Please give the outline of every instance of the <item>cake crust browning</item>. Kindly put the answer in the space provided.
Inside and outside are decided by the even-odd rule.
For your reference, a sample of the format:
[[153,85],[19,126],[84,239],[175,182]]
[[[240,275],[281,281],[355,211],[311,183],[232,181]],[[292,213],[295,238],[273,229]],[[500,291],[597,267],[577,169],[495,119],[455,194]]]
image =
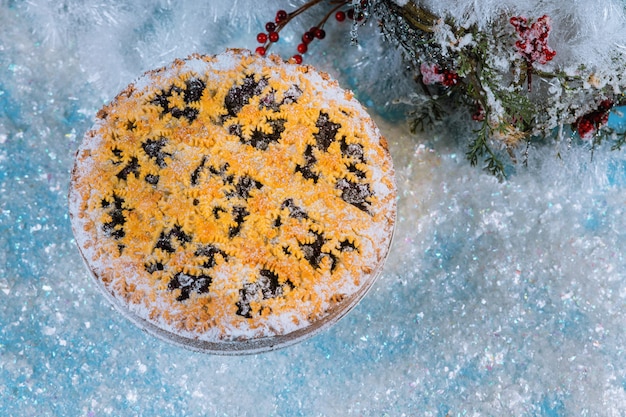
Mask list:
[[301,337],[340,317],[358,301],[372,284],[387,254],[395,221],[395,189],[393,169],[386,142],[360,104],[328,76],[309,67],[282,62],[278,57],[260,58],[240,49],[214,56],[194,55],[143,75],[97,113],[95,125],[86,135],[77,153],[70,190],[70,213],[77,244],[90,270],[109,298],[134,321],[160,336],[199,350],[226,351],[265,350]]

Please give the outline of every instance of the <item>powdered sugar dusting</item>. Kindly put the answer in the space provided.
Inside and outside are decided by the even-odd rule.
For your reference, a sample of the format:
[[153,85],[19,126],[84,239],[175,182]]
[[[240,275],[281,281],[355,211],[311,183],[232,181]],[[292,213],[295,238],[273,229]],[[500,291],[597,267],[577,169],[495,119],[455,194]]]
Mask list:
[[[331,324],[353,307],[371,286],[389,249],[395,216],[395,187],[391,162],[384,139],[361,105],[326,74],[319,73],[312,68],[281,62],[278,57],[258,58],[247,51],[231,50],[216,56],[193,55],[185,60],[176,60],[170,67],[148,72],[118,96],[114,103],[104,108],[92,131],[88,133],[78,152],[70,198],[73,226],[79,246],[90,268],[116,306],[133,321],[160,337],[202,350],[219,351],[220,342],[238,351],[254,345],[253,351],[290,343]],[[159,250],[136,261],[128,241],[120,240],[130,233],[145,240],[146,232],[125,229],[126,222],[140,220],[144,210],[133,206],[154,192],[141,181],[163,184],[163,175],[176,175],[175,184],[184,184],[183,178],[191,178],[192,188],[207,170],[242,188],[238,193],[247,200],[256,183],[223,176],[229,165],[208,165],[214,159],[199,144],[233,140],[233,126],[225,136],[218,125],[242,110],[252,98],[241,99],[235,94],[249,94],[241,89],[252,88],[261,98],[268,82],[274,82],[288,105],[306,91],[307,113],[317,127],[302,119],[304,129],[319,129],[316,146],[323,152],[335,139],[335,153],[341,148],[361,150],[342,157],[354,172],[333,188],[321,181],[319,190],[291,190],[302,195],[297,204],[288,206],[294,217],[312,224],[296,232],[302,235],[281,249],[289,256],[308,261],[307,271],[294,269],[284,282],[278,280],[283,261],[268,252],[264,255],[268,262],[258,279],[258,266],[246,266],[248,256],[259,256],[252,247],[239,254],[218,241],[195,252],[206,259],[203,267],[187,264],[185,252],[178,253],[175,248],[195,239],[188,232],[186,208],[170,209],[166,206],[184,204],[168,195],[176,190],[159,185],[165,194],[159,197],[160,216],[172,216],[161,233],[157,243],[141,243]],[[231,107],[212,117],[207,137],[195,139],[192,133],[182,133],[177,149],[171,148],[165,132],[158,140],[150,133],[141,145],[144,151],[123,151],[116,146],[132,146],[133,132],[119,136],[119,119],[125,129],[142,129],[153,111],[137,113],[131,102],[145,103],[162,109],[161,120],[169,111],[174,118],[188,117],[190,124],[199,112],[183,103],[201,99],[197,92],[208,82],[210,91],[219,91],[225,73],[246,74],[249,84],[230,88],[234,98],[226,98],[226,105]],[[100,181],[102,166],[110,166],[126,186],[146,197],[134,196],[126,189],[118,189],[112,196],[92,183]],[[253,142],[248,163],[264,168],[258,172],[267,178],[284,176],[280,168],[264,162],[261,151],[267,152],[269,144]],[[299,126],[286,125],[285,146],[287,158],[297,162],[307,146],[298,136]],[[309,186],[317,184],[318,169],[334,169],[321,153],[316,156],[304,156],[312,164],[301,171]],[[172,253],[172,262],[182,262],[182,270],[167,281],[153,280],[164,272],[166,253]],[[273,313],[262,320],[245,319],[260,301],[271,304]],[[236,234],[250,212],[246,208],[234,207],[230,230]],[[227,318],[235,312],[233,304],[216,305],[214,290],[229,300],[237,300],[237,318]],[[335,230],[322,230],[341,211],[346,223]],[[346,257],[348,263],[336,265],[343,247],[329,246],[331,240],[355,253]],[[154,176],[152,168],[140,175],[138,170],[151,162],[161,167],[161,173]],[[238,152],[239,141],[249,140],[242,136],[220,152]],[[290,199],[291,191],[277,193],[281,207]],[[274,98],[273,88],[263,103],[269,109]],[[193,196],[193,205],[205,204],[201,193]],[[286,122],[275,123],[269,113],[267,123],[274,123],[274,132]],[[325,112],[336,114],[342,124],[329,120]],[[343,278],[337,281],[328,279],[335,269]],[[312,288],[307,296],[299,287],[300,283]],[[103,136],[111,136],[119,145],[107,143]],[[261,189],[266,181],[258,177],[256,188]],[[269,285],[259,299],[259,285]],[[331,181],[339,181],[335,174],[326,174]],[[110,155],[103,153],[103,147],[112,147]],[[281,224],[280,215],[276,212],[276,226]],[[295,309],[289,298],[297,296]],[[210,313],[202,304],[211,302]],[[214,208],[213,215],[218,220],[221,215]],[[211,277],[202,269],[212,268]],[[184,80],[174,86],[172,79]],[[372,218],[360,226],[365,216]],[[278,80],[274,71],[283,72]],[[151,131],[162,132],[149,124]],[[304,211],[297,206],[306,202]],[[357,185],[364,180],[370,185]]]

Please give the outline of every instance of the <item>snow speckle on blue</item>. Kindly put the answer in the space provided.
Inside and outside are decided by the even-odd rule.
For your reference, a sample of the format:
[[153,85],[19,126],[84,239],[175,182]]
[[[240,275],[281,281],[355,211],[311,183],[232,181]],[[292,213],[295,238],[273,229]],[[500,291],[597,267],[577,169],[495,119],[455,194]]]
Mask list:
[[[95,287],[76,248],[68,217],[67,194],[74,153],[100,107],[143,72],[194,52],[216,54],[229,47],[254,48],[256,35],[279,7],[290,9],[287,0],[262,8],[253,1],[184,3],[77,0],[58,2],[36,0],[0,2],[0,416],[496,416],[621,416],[626,408],[626,257],[626,153],[599,147],[591,159],[589,150],[575,145],[559,151],[550,145],[530,147],[528,167],[516,166],[503,183],[463,160],[464,149],[436,134],[410,134],[398,117],[398,108],[388,104],[406,87],[390,72],[394,62],[376,60],[381,47],[375,26],[360,29],[360,46],[349,46],[349,28],[328,23],[326,40],[313,43],[305,59],[338,78],[377,112],[394,159],[399,193],[398,225],[392,250],[381,277],[363,301],[335,326],[307,341],[278,351],[242,357],[220,357],[191,352],[150,337],[117,313]],[[290,57],[296,47],[284,37],[274,50]],[[608,122],[617,129],[626,124],[615,111]],[[311,21],[295,24],[292,37],[302,28]]]

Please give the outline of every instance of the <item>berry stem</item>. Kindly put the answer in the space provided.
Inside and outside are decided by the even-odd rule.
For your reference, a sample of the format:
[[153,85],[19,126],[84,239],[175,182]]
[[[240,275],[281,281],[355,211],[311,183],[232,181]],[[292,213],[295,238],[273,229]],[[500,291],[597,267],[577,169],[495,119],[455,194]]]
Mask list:
[[285,23],[289,21],[291,19],[297,16],[315,5],[325,0],[311,0],[298,8],[292,12],[289,13]]
[[[287,16],[283,19],[276,23],[272,22],[271,21],[273,29],[270,33],[274,33],[278,34],[291,20],[300,14],[324,0],[311,0],[290,13],[287,13]],[[273,42],[271,36],[268,41],[263,46],[266,53],[271,46],[271,44],[277,41],[278,39],[275,34]]]
[[337,11],[342,7],[351,2],[350,0],[343,0],[339,1],[334,1],[330,3],[332,4],[336,4],[324,17],[318,24],[317,26],[321,29],[329,18]]
[[[265,55],[273,43],[276,43],[279,39],[279,32],[294,18],[316,5],[325,1],[332,7],[318,24],[313,28],[317,28],[315,32],[305,32],[302,44],[298,45],[298,52],[302,54],[306,53],[308,44],[316,38],[321,39],[325,38],[325,33],[322,29],[327,20],[335,13],[348,4],[352,3],[352,0],[310,0],[291,12],[287,12],[283,10],[279,10],[276,14],[274,21],[267,22],[265,26],[267,33],[259,33],[257,36],[257,41],[262,44],[256,50],[259,55]],[[293,57],[299,64],[302,60],[302,58],[299,54]]]

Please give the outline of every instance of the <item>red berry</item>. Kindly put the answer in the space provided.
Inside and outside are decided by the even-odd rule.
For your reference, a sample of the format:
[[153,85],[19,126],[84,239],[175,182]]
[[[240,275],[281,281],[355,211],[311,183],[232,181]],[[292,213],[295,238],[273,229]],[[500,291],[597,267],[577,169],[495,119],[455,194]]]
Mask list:
[[587,140],[591,139],[595,133],[596,129],[592,122],[587,119],[583,117],[577,123],[577,128],[579,135],[582,139]]
[[256,53],[261,56],[264,56],[266,53],[266,48],[262,46],[260,46],[256,48]]
[[613,101],[609,99],[606,99],[601,102],[598,108],[598,110],[605,112],[609,110],[613,107]]
[[586,118],[591,121],[596,125],[598,125],[602,124],[603,117],[605,113],[601,111],[597,110],[587,115]]
[[345,12],[341,11],[337,11],[335,15],[336,20],[340,22],[342,22],[346,19],[346,15]]
[[325,31],[322,29],[317,29],[314,34],[315,34],[315,37],[321,40],[322,39],[324,39],[326,35]]
[[267,22],[265,26],[266,30],[270,33],[275,31],[276,27],[276,24],[273,22]]
[[356,11],[352,8],[348,10],[347,15],[348,19],[357,21],[361,22],[364,18],[364,14],[361,12],[354,12]]
[[277,42],[279,40],[279,36],[278,32],[272,32],[269,34],[269,38],[270,42]]
[[257,34],[257,41],[262,44],[266,43],[268,38],[268,36],[266,33],[260,32],[262,33]]
[[302,54],[306,53],[308,48],[306,44],[304,43],[300,43],[297,47],[298,52]]
[[476,106],[475,111],[472,115],[472,119],[475,121],[483,121],[485,118],[485,111],[481,104],[476,102]]
[[609,112],[604,112],[598,124],[600,126],[604,125],[608,123],[609,116]]
[[314,38],[314,37],[313,33],[309,32],[306,32],[302,37],[302,41],[306,44],[310,43]]
[[315,34],[316,32],[319,28],[316,26],[314,26],[310,28],[308,32],[312,34]]
[[283,21],[287,18],[287,12],[284,10],[280,10],[276,13],[276,17],[275,19],[276,23],[279,23]]
[[297,54],[292,57],[297,64],[301,64],[303,60],[302,56],[298,54]]
[[443,79],[442,84],[445,86],[453,86],[457,84],[458,82],[458,74],[452,71],[447,70],[443,72]]

